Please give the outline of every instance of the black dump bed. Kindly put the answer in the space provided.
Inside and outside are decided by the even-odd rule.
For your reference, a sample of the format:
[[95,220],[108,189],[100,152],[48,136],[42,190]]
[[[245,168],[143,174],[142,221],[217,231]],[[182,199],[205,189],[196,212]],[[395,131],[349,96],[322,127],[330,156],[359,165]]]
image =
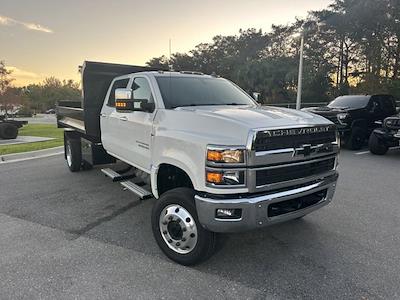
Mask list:
[[95,140],[100,140],[100,113],[107,92],[111,82],[116,77],[127,74],[144,71],[154,71],[154,68],[130,65],[115,64],[98,62],[85,61],[80,70],[82,77],[82,99],[73,101],[59,101],[57,108],[57,122],[59,127],[72,128],[85,134]]

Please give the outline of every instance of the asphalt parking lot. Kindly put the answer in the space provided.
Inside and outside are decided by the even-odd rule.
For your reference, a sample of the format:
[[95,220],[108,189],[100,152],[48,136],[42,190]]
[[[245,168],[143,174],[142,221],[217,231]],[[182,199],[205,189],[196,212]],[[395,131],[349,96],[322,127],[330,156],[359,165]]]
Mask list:
[[340,177],[334,201],[328,206],[302,219],[248,233],[222,235],[218,251],[207,263],[194,267],[183,267],[168,260],[158,248],[152,236],[149,217],[154,199],[139,201],[136,197],[102,175],[99,169],[73,174],[69,172],[61,155],[18,162],[0,164],[0,284],[1,298],[54,299],[88,298],[93,299],[127,298],[136,299],[236,299],[400,299],[400,150],[393,150],[384,156],[373,156],[366,152],[352,152],[343,150],[340,155]]

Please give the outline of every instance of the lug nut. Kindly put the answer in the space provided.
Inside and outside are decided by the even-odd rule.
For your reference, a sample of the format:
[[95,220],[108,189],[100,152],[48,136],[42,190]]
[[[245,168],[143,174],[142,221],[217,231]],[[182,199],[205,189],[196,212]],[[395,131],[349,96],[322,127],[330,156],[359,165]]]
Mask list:
[[184,233],[185,231],[186,233],[187,229],[185,226],[182,230],[183,230]]
[[180,246],[180,242],[177,242],[176,245],[177,246],[179,247]]
[[191,238],[194,238],[195,236],[194,232],[193,234],[192,232],[190,235]]
[[184,242],[186,241],[186,238],[183,238],[181,239],[183,243]]
[[186,218],[186,222],[188,222],[188,223],[192,220],[189,218],[190,217]]
[[175,213],[178,213],[179,212],[179,208],[176,208],[175,211]]

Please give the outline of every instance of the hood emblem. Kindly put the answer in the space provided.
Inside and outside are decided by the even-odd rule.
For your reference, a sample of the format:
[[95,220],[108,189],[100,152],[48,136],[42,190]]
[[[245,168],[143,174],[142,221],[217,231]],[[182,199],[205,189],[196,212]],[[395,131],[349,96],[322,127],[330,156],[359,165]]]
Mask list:
[[331,151],[331,145],[329,145],[321,144],[312,146],[311,144],[305,144],[298,148],[293,148],[292,157],[298,156],[302,155],[302,156],[306,157],[319,153],[327,151]]
[[315,153],[317,149],[311,147],[311,144],[305,144],[300,148],[298,148],[294,149],[294,151],[293,156],[304,155],[304,157],[310,156],[314,151]]

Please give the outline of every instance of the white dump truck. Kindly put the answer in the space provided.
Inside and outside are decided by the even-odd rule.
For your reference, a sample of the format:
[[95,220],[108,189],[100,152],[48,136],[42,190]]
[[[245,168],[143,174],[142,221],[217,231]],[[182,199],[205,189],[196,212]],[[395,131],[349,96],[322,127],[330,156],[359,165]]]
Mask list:
[[332,200],[337,182],[337,159],[340,143],[335,125],[323,117],[305,112],[273,107],[261,106],[238,86],[228,80],[215,76],[192,72],[160,71],[144,67],[92,62],[85,62],[81,68],[83,91],[83,98],[78,101],[61,101],[57,108],[58,126],[65,128],[65,156],[68,167],[73,172],[99,165],[121,161],[128,166],[122,170],[108,167],[100,170],[105,174],[143,199],[152,197],[156,199],[152,212],[151,222],[155,239],[162,250],[169,258],[181,264],[190,265],[203,261],[212,255],[216,241],[216,233],[235,232],[260,228],[279,222],[300,218],[324,206]]

